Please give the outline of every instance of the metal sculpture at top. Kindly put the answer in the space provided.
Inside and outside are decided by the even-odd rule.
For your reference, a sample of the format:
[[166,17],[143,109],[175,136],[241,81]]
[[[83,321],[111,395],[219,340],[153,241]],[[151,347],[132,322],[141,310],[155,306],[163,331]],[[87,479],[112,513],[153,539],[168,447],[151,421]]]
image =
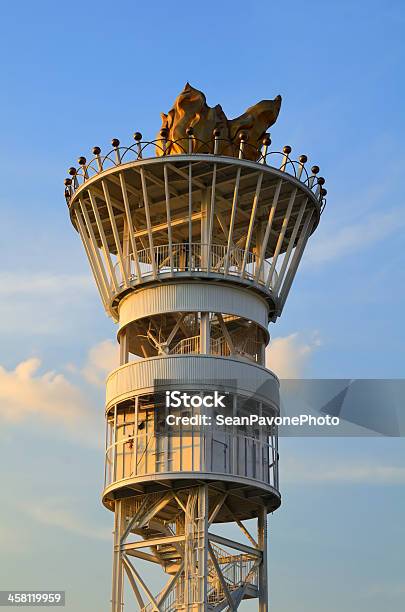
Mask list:
[[245,158],[255,161],[267,129],[273,125],[277,120],[281,105],[281,95],[272,100],[263,100],[248,108],[245,113],[233,119],[228,119],[219,104],[212,108],[207,105],[204,93],[194,88],[187,82],[185,87],[176,99],[173,107],[167,114],[161,113],[162,127],[158,137],[157,156],[162,155],[163,148],[162,135],[172,143],[167,147],[166,154],[178,154],[184,151],[184,143],[190,127],[195,138],[193,150],[204,151],[198,141],[207,143],[206,148],[208,153],[213,133],[221,140],[218,152],[223,155],[238,156],[238,152],[231,144],[239,141],[241,135],[244,135],[247,144]]

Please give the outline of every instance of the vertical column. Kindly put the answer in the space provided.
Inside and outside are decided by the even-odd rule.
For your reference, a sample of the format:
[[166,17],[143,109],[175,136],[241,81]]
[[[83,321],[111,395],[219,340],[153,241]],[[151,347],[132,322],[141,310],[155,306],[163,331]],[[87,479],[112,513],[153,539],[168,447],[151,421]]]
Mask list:
[[197,589],[198,595],[198,604],[193,608],[199,612],[205,612],[207,609],[207,592],[208,558],[208,486],[204,485],[199,487],[198,491],[196,536],[197,540],[197,574],[198,584]]
[[[237,426],[232,424],[232,472],[235,476],[239,474],[239,463],[238,457],[239,447],[238,449],[239,443],[239,438],[237,434]],[[232,416],[235,418],[238,412],[238,397],[236,391],[233,393],[232,402]]]
[[200,354],[210,354],[210,312],[201,312],[200,329]]
[[255,255],[254,269],[252,272],[254,275],[255,280],[263,283],[265,281],[264,274],[264,268],[259,263],[265,259],[265,254],[263,251],[264,229],[264,224],[261,222],[257,224],[255,235],[256,243],[254,249],[253,247],[253,252]]
[[209,242],[210,242],[209,238],[210,212],[211,208],[207,190],[202,191],[201,204],[201,250],[200,254],[201,258],[201,269],[209,271],[210,247]]
[[127,279],[130,280],[131,276],[130,248],[129,241],[129,234],[128,223],[126,219],[124,219],[123,234],[123,265]]
[[267,509],[264,507],[259,510],[258,519],[258,541],[259,547],[262,552],[262,559],[259,568],[259,612],[268,612],[268,582],[267,559]]
[[120,366],[125,364],[128,363],[129,359],[128,340],[128,331],[129,330],[125,329],[121,332],[119,340],[120,348]]
[[113,568],[112,589],[112,612],[122,612],[123,608],[123,565],[121,555],[121,539],[124,532],[125,524],[125,519],[123,503],[121,500],[115,500],[114,532]]

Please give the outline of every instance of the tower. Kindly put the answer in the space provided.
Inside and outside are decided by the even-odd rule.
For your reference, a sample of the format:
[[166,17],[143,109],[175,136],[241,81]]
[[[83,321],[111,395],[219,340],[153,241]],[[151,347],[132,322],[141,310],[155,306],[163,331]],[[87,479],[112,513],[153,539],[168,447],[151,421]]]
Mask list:
[[[163,125],[156,140],[148,142],[135,132],[133,145],[124,148],[116,138],[106,156],[95,146],[91,162],[80,156],[79,169],[70,168],[65,190],[71,221],[81,237],[105,310],[119,326],[120,366],[108,375],[106,394],[106,436],[104,505],[114,513],[112,612],[123,610],[125,575],[139,609],[144,612],[186,610],[237,610],[244,599],[257,598],[260,612],[268,611],[267,548],[267,514],[280,507],[277,428],[269,422],[279,413],[279,385],[277,377],[265,367],[265,348],[269,341],[268,324],[280,317],[308,239],[319,222],[326,192],[317,165],[308,173],[306,155],[293,162],[288,145],[280,152],[272,151],[267,128],[277,120],[282,98],[262,101],[234,120],[228,120],[220,106],[208,108],[204,95],[187,84],[168,115],[162,115]],[[150,587],[150,572],[141,572],[139,561],[166,573],[166,584],[158,594]],[[234,522],[242,538],[230,539],[221,534],[220,524]]]

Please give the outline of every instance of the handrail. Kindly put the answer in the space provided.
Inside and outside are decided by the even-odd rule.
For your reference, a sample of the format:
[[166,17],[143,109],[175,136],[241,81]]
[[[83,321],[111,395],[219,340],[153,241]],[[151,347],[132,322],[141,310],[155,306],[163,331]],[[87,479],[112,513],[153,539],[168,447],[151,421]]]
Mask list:
[[[239,337],[236,337],[235,334],[229,333],[234,345],[235,350],[234,354],[240,357],[244,357],[255,362],[259,362],[262,343],[251,338],[245,338],[241,344]],[[169,355],[200,354],[200,335],[195,336],[183,338],[177,342],[175,346],[170,350]],[[225,338],[222,336],[218,338],[211,338],[210,349],[210,354],[220,356],[226,357],[231,355],[231,351]]]
[[[156,451],[153,445],[161,435],[154,431],[144,437],[139,438],[138,434],[133,434],[130,438],[114,441],[106,447],[105,453],[107,469],[105,475],[105,487],[122,480],[136,476],[143,476],[156,473]],[[245,443],[247,440],[255,449],[256,457],[263,457],[263,472],[260,476],[256,474],[255,480],[277,487],[277,465],[273,459],[276,447],[273,438],[275,432],[268,432],[264,438],[254,437],[251,433],[236,431],[228,434],[236,444],[237,439]],[[243,476],[245,472],[241,472],[229,463],[226,473],[238,476]],[[118,457],[120,458],[122,475],[117,477],[116,469]],[[207,462],[204,467],[205,473],[211,473],[212,469]],[[180,446],[173,445],[173,452],[179,452]],[[141,455],[135,463],[134,458],[138,456],[138,450]],[[148,467],[142,463],[144,459],[148,463]],[[176,435],[175,429],[171,434]]]
[[[101,155],[101,150],[98,146],[93,148],[94,157],[88,162],[85,157],[81,156],[78,161],[79,169],[72,166],[68,171],[70,177],[65,179],[65,197],[69,206],[77,189],[89,179],[107,169],[117,167],[130,161],[137,161],[159,157],[176,158],[169,153],[173,145],[177,145],[178,141],[165,140],[162,147],[162,139],[148,141],[138,140],[133,144],[127,147],[120,146],[119,139],[113,139],[113,148],[105,155]],[[290,158],[291,146],[285,146],[282,151],[268,151],[268,143],[263,142],[262,146],[255,148],[256,154],[254,163],[270,167],[288,173],[305,185],[313,192],[323,208],[325,204],[326,189],[323,188],[325,180],[321,177],[317,177],[319,166],[312,166],[310,175],[305,166],[308,157],[301,155],[297,161]],[[184,154],[191,157],[198,155],[214,155],[218,157],[223,157],[216,147],[217,139],[213,137],[208,143],[192,137],[192,150],[184,149]],[[232,141],[227,139],[227,144],[235,149],[235,159],[244,160],[244,148]],[[279,163],[274,165],[268,163],[278,158]],[[248,150],[251,154],[251,145]],[[141,134],[136,134],[142,138]],[[249,156],[248,160],[252,161]]]
[[[114,271],[119,287],[123,286],[122,270],[124,270],[128,282],[138,281],[137,268],[138,264],[142,278],[153,275],[155,266],[158,274],[175,274],[181,272],[209,272],[213,274],[222,274],[226,276],[237,277],[265,286],[271,266],[269,260],[264,260],[261,266],[259,278],[255,278],[260,259],[259,255],[235,246],[230,248],[228,260],[228,265],[226,265],[227,245],[197,243],[178,243],[170,245],[155,245],[153,249],[147,248],[137,252],[138,261],[136,262],[132,253],[123,259],[123,263],[117,262],[114,266]],[[278,272],[274,269],[272,273],[272,278],[270,284],[270,289],[276,286],[278,281]],[[243,263],[246,258],[246,263],[243,268]]]

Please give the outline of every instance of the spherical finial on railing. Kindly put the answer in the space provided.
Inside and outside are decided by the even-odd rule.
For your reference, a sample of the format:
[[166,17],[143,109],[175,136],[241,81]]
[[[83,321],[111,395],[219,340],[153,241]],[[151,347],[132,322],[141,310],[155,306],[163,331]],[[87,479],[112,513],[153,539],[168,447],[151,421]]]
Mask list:
[[271,138],[269,133],[266,133],[263,138],[262,143],[265,146],[270,146],[271,142]]
[[213,131],[213,136],[215,137],[219,137],[221,133],[221,130],[219,128],[215,128]]
[[325,178],[323,177],[319,177],[317,180],[318,184],[320,185],[324,185],[325,183]]
[[66,186],[70,186],[72,183],[72,179],[68,178],[64,179],[64,185]]
[[[160,136],[165,139],[168,137],[169,133],[169,132],[168,128],[162,128],[160,131]],[[138,134],[140,133],[135,133]]]
[[245,132],[241,132],[239,135],[239,140],[242,141],[246,141],[248,138],[248,134]]
[[92,153],[95,155],[100,155],[101,151],[101,148],[97,146],[95,146],[94,148],[93,146]]
[[320,192],[320,195],[323,197],[327,195],[327,190],[328,189],[322,188]]
[[119,139],[115,138],[113,138],[111,142],[113,147],[116,148],[118,148],[120,144],[120,143]]
[[72,176],[75,176],[77,173],[77,169],[73,167],[70,167],[68,170],[68,174]]
[[287,145],[283,147],[283,152],[287,155],[289,155],[290,154],[292,150],[291,146]]
[[320,170],[321,169],[317,166],[316,165],[312,166],[311,170],[314,175],[318,174]]
[[78,159],[78,164],[82,166],[84,166],[86,163],[86,158],[84,156],[80,156]]
[[186,131],[187,136],[192,136],[194,132],[193,128],[191,126],[187,128]]
[[135,132],[134,135],[134,139],[139,142],[140,141],[142,140],[142,134],[139,132]]
[[299,162],[302,164],[305,164],[306,163],[308,159],[306,155],[301,155],[299,158]]

